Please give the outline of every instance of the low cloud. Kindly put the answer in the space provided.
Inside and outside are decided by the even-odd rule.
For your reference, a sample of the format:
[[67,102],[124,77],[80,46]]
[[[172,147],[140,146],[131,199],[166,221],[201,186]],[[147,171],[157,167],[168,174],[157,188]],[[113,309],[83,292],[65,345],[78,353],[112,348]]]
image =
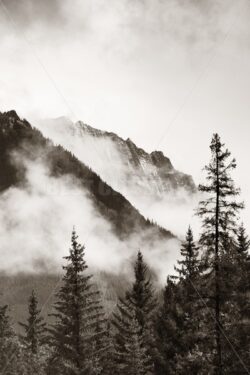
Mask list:
[[58,272],[61,268],[63,261],[62,257],[67,255],[70,244],[70,237],[73,226],[75,226],[81,242],[86,245],[86,259],[91,269],[116,273],[131,273],[131,262],[139,248],[144,252],[145,258],[158,275],[161,281],[165,280],[168,273],[172,270],[173,256],[176,257],[178,245],[178,241],[174,240],[163,242],[159,240],[154,242],[153,246],[145,241],[150,233],[140,233],[132,235],[127,241],[121,241],[115,236],[109,223],[96,212],[87,193],[77,185],[74,179],[74,185],[70,176],[58,178],[51,177],[48,168],[39,158],[31,161],[25,158],[19,152],[11,156],[13,162],[24,165],[26,169],[26,183],[20,187],[12,187],[0,195],[0,229],[2,262],[0,266],[1,270],[9,273],[24,272]]
[[141,168],[135,168],[130,160],[131,154],[126,155],[127,149],[120,143],[124,142],[116,138],[114,142],[111,137],[102,135],[98,136],[93,135],[82,123],[73,123],[70,119],[64,118],[59,118],[52,120],[47,120],[35,123],[45,135],[52,139],[54,142],[62,145],[71,152],[86,165],[96,172],[106,182],[115,190],[122,194],[147,218],[153,220],[179,237],[183,238],[190,223],[198,232],[199,228],[198,220],[195,217],[195,210],[197,206],[199,198],[198,194],[191,194],[184,188],[179,187],[174,189],[166,183],[163,187],[160,182],[154,174],[155,172],[151,165],[141,165]]

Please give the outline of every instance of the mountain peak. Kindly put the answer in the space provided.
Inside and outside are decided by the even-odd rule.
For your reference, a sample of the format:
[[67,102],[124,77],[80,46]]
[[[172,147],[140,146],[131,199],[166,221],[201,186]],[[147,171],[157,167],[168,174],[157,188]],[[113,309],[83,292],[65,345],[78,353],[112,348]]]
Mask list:
[[13,118],[17,120],[20,120],[20,118],[17,114],[15,110],[9,110],[11,111],[4,112],[3,115],[5,115],[7,117]]
[[[77,197],[79,206],[82,204],[82,209],[84,212],[85,194],[97,218],[101,217],[108,223],[109,227],[117,238],[124,240],[140,232],[144,234],[147,229],[150,240],[151,238],[153,229],[155,241],[174,237],[172,233],[160,227],[146,219],[122,194],[114,189],[101,179],[93,170],[71,153],[59,145],[57,146],[47,138],[38,130],[30,125],[26,120],[20,120],[18,116],[15,118],[15,112],[10,111],[6,113],[0,113],[0,168],[2,172],[0,175],[0,192],[4,192],[10,188],[20,186],[25,187],[28,182],[25,162],[14,163],[11,157],[13,151],[19,151],[25,160],[34,161],[39,157],[39,162],[49,170],[48,175],[54,179],[58,179],[62,178],[61,183],[66,183],[65,187],[68,189],[68,180],[64,182],[64,177],[68,176],[72,184],[72,192],[74,192],[75,183],[82,193]],[[50,190],[45,189],[45,194],[50,193]]]
[[134,144],[134,142],[129,138],[127,138],[126,142],[129,143]]
[[17,114],[15,110],[9,110],[11,111],[1,112],[0,111],[0,115],[3,119],[3,117],[7,118],[11,118],[17,120],[21,121],[20,120],[20,118]]
[[172,164],[169,158],[164,155],[162,151],[154,151],[150,154],[152,159],[152,160],[155,165],[159,168],[165,167],[166,168],[169,170],[170,170],[174,169]]
[[[78,122],[69,124],[63,122],[55,131],[53,135],[56,142],[62,144],[93,170],[105,181],[111,186],[126,196],[135,206],[139,207],[143,206],[145,199],[168,199],[171,192],[178,196],[177,192],[185,190],[188,194],[196,192],[196,187],[191,176],[185,174],[180,172],[174,168],[169,158],[165,156],[162,151],[154,151],[150,153],[139,147],[129,137],[125,139],[114,133],[94,128],[79,120]],[[53,131],[53,123],[52,127],[48,130]]]
[[95,128],[81,121],[77,121],[75,125],[74,123],[75,129],[76,127],[81,134],[81,135],[85,135],[83,134],[86,133],[92,136],[97,137],[109,137],[119,139],[121,138],[116,134],[112,132],[110,132]]
[[30,127],[30,125],[25,119],[21,119],[18,115],[15,110],[9,110],[11,111],[1,112],[0,113],[0,123],[1,129],[3,132],[7,132],[9,130],[13,128],[17,128],[21,126],[26,128],[29,127]]

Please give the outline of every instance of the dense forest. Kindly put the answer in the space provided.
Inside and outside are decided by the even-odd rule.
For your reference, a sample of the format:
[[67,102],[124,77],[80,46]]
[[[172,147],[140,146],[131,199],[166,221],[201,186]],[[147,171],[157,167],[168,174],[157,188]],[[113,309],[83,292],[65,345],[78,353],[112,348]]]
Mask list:
[[36,291],[32,290],[27,307],[27,320],[20,323],[22,334],[17,334],[12,327],[7,306],[0,305],[0,374],[70,375],[119,374],[123,375],[214,374],[250,374],[250,260],[249,253],[250,241],[239,216],[243,205],[238,198],[240,192],[235,185],[230,173],[236,168],[236,162],[222,143],[219,136],[214,134],[211,144],[211,160],[205,168],[206,182],[198,187],[204,197],[197,209],[197,215],[201,218],[202,228],[197,243],[191,227],[187,229],[186,237],[182,244],[174,275],[166,275],[167,280],[164,289],[159,291],[153,282],[150,273],[150,264],[146,264],[143,257],[143,249],[138,252],[134,267],[134,280],[124,295],[118,301],[112,314],[107,314],[103,305],[101,295],[91,277],[85,259],[85,249],[79,242],[75,230],[73,230],[70,252],[64,259],[62,284],[55,296],[55,301],[48,324],[40,309]]

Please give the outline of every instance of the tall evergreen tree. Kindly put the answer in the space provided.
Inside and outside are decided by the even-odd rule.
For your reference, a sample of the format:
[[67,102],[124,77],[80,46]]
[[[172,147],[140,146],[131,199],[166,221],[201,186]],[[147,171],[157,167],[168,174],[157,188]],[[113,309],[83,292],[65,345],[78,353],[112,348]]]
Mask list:
[[159,350],[161,353],[161,360],[162,364],[159,363],[158,374],[171,374],[178,371],[178,374],[185,374],[187,367],[192,374],[197,374],[200,369],[199,363],[201,358],[196,358],[197,354],[199,338],[199,291],[197,296],[198,284],[200,280],[200,267],[199,250],[194,241],[191,228],[189,226],[185,240],[182,244],[180,252],[181,254],[181,259],[177,261],[178,266],[174,267],[178,275],[169,277],[164,292],[163,304],[160,310],[157,323],[159,340],[158,341]]
[[156,323],[157,339],[157,344],[159,352],[156,363],[156,375],[170,375],[176,373],[176,368],[177,364],[176,362],[178,354],[183,352],[182,338],[183,326],[183,314],[180,308],[178,294],[178,288],[172,277],[168,277],[166,286],[163,293],[163,303],[159,311]]
[[57,301],[54,306],[55,312],[53,315],[56,320],[51,329],[51,343],[53,351],[48,368],[48,374],[78,375],[83,374],[91,374],[100,372],[96,368],[96,352],[95,351],[97,336],[100,341],[101,332],[96,333],[97,322],[103,322],[103,313],[99,298],[99,293],[93,286],[90,281],[92,276],[87,273],[87,265],[84,256],[84,247],[78,243],[78,238],[74,230],[72,234],[70,253],[66,258],[67,265],[63,267],[65,273],[63,279],[63,284],[57,295]]
[[10,319],[8,312],[8,306],[7,305],[3,306],[0,306],[0,374],[20,374],[19,366],[20,364],[19,360],[20,350],[20,346],[17,339],[11,326]]
[[13,336],[13,330],[10,323],[10,319],[8,313],[8,306],[6,305],[2,306],[0,306],[0,339],[4,339],[9,338]]
[[[196,279],[195,278],[199,273],[200,264],[199,255],[199,250],[194,241],[193,234],[191,227],[189,227],[187,232],[185,241],[182,244],[181,251],[181,260],[178,260],[177,263],[180,267],[175,267],[176,272],[177,270],[178,275],[178,279],[181,281],[185,281],[188,283],[190,283],[192,279]],[[193,289],[192,284],[191,287]]]
[[237,233],[237,241],[236,245],[238,253],[244,257],[249,257],[250,240],[247,234],[246,235],[246,230],[243,224],[244,223],[242,223],[239,228],[239,229]]
[[236,248],[237,254],[234,272],[231,276],[233,279],[235,285],[234,302],[234,311],[235,319],[231,327],[233,339],[239,357],[237,361],[231,361],[231,369],[236,372],[238,367],[243,363],[246,368],[250,369],[250,291],[250,258],[249,253],[250,243],[249,238],[242,223],[237,234]]
[[10,319],[8,313],[8,306],[1,306],[0,309],[0,373],[3,375],[35,375],[33,374],[41,375],[45,374],[44,370],[45,364],[47,357],[45,354],[40,352],[38,356],[29,355],[23,345],[15,334],[12,328],[10,323]]
[[236,231],[236,226],[237,212],[244,206],[235,199],[239,194],[239,189],[236,188],[229,173],[236,168],[236,164],[235,159],[229,160],[231,154],[222,144],[219,135],[214,133],[210,147],[212,155],[210,163],[205,167],[207,183],[199,186],[199,190],[205,194],[205,198],[200,203],[198,211],[198,215],[203,218],[203,232],[200,239],[201,244],[205,250],[209,261],[208,265],[208,269],[214,292],[210,297],[210,301],[214,300],[212,307],[214,312],[215,330],[215,356],[214,365],[216,374],[221,375],[223,372],[222,333],[223,329],[222,322],[221,309],[223,301],[222,290],[223,275],[221,273],[221,255],[225,249],[223,245],[224,235],[225,231],[229,237],[234,235]]
[[129,331],[130,335],[127,337],[126,348],[126,353],[127,355],[125,361],[125,374],[132,375],[136,374],[141,375],[152,374],[152,365],[149,358],[147,354],[146,348],[143,341],[143,336],[141,333],[141,328],[139,323],[135,315],[131,317],[130,323],[130,327]]
[[137,259],[135,264],[134,271],[135,281],[133,285],[131,290],[126,293],[126,299],[130,305],[134,307],[136,319],[137,319],[142,331],[146,331],[150,327],[151,323],[151,319],[153,315],[155,309],[156,299],[154,295],[154,291],[150,280],[148,268],[143,258],[141,251],[139,251],[137,255]]
[[29,302],[28,309],[29,315],[26,323],[18,323],[24,328],[25,334],[22,338],[28,350],[33,354],[37,354],[40,346],[44,343],[45,339],[45,330],[46,324],[40,314],[42,312],[38,308],[38,300],[34,290],[32,292],[28,302]]
[[150,358],[147,352],[147,346],[145,342],[148,338],[142,331],[141,327],[135,313],[135,311],[125,304],[120,303],[119,308],[119,317],[117,314],[115,324],[118,332],[114,338],[115,342],[114,348],[115,352],[114,360],[116,361],[116,372],[122,375],[133,375],[137,373],[141,375],[152,375],[152,358]]
[[[135,281],[130,290],[126,293],[125,298],[121,299],[117,306],[117,311],[114,315],[113,321],[115,329],[115,358],[117,362],[117,369],[120,374],[129,375],[133,373],[133,366],[138,360],[141,364],[140,373],[147,374],[154,374],[154,357],[155,353],[154,332],[154,326],[153,322],[156,305],[153,288],[148,275],[148,268],[144,262],[142,253],[139,250],[134,269]],[[130,358],[131,353],[135,347],[137,348],[133,358]]]
[[201,318],[201,306],[199,286],[201,277],[201,263],[199,255],[199,247],[195,244],[191,227],[189,227],[187,232],[185,241],[182,243],[181,254],[182,259],[177,262],[179,266],[174,268],[178,273],[177,297],[179,304],[179,316],[182,320],[181,325],[183,329],[179,332],[182,351],[176,355],[178,374],[185,374],[187,369],[194,374],[200,374],[201,370],[201,363],[199,355],[198,356],[200,342]]

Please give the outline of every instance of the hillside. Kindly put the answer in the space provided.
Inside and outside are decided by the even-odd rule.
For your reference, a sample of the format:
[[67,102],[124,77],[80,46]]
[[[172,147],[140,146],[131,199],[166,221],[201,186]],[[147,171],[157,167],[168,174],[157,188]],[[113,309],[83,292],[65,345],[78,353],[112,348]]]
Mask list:
[[74,123],[66,117],[60,117],[59,118],[50,120],[45,120],[40,123],[40,128],[56,142],[59,143],[72,152],[82,161],[96,171],[102,178],[118,191],[124,191],[129,198],[135,193],[142,194],[146,198],[149,196],[156,199],[164,198],[173,193],[178,194],[178,190],[183,190],[187,193],[192,194],[196,192],[196,187],[191,176],[181,172],[175,169],[169,158],[164,155],[162,151],[155,151],[148,153],[137,145],[130,139],[125,140],[113,132],[108,132],[94,128],[80,121]]
[[113,189],[88,167],[77,159],[73,154],[66,150],[61,146],[55,146],[52,141],[44,137],[40,131],[33,127],[25,120],[21,120],[14,110],[0,114],[0,168],[1,172],[0,177],[0,191],[3,192],[11,187],[16,186],[25,185],[25,166],[15,164],[10,156],[14,152],[20,152],[27,158],[34,160],[38,158],[48,165],[51,176],[59,177],[71,175],[72,181],[75,179],[80,186],[86,191],[100,215],[110,222],[116,235],[123,239],[132,234],[149,229],[154,236],[164,238],[172,238],[174,234],[164,229],[159,227],[142,216],[136,208],[132,206],[124,196]]

